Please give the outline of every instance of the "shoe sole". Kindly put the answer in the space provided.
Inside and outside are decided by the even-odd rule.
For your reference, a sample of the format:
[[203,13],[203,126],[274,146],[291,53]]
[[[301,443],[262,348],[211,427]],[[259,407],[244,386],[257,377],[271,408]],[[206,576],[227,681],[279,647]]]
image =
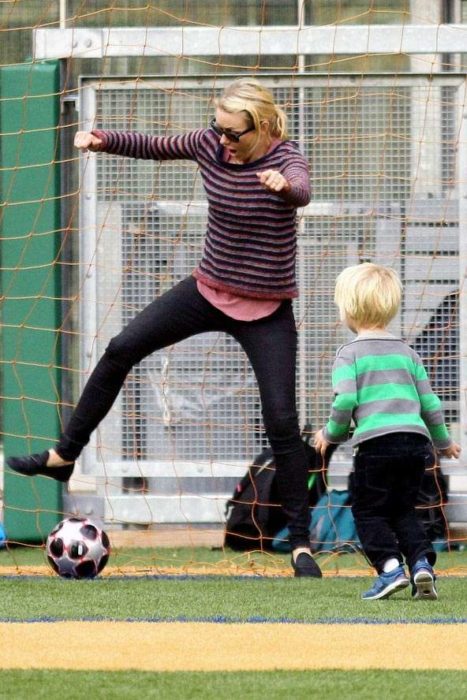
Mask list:
[[299,578],[322,578],[323,574],[317,564],[316,567],[310,566],[305,567],[307,568],[295,568],[293,565],[294,571],[294,577]]
[[386,599],[398,591],[402,590],[408,587],[410,583],[408,579],[404,578],[405,579],[400,579],[390,584],[378,594],[371,596],[362,596],[362,600],[369,600]]
[[[302,566],[298,566],[296,562],[292,558],[291,562],[294,573],[294,577],[306,578],[322,578],[322,572],[320,568],[313,558],[307,555],[306,559],[306,563]],[[303,555],[299,555],[299,557]]]
[[438,600],[438,595],[435,586],[434,579],[431,573],[427,571],[421,571],[414,576],[413,582],[415,587],[415,591],[413,595],[413,599],[418,600]]
[[309,569],[305,571],[299,571],[295,570],[294,573],[294,577],[297,578],[322,578],[322,574],[321,570],[313,570]]

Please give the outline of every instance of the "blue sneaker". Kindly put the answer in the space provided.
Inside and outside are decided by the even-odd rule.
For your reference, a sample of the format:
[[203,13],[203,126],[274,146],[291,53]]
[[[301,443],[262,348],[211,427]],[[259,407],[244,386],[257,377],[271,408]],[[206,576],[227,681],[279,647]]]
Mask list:
[[385,599],[387,598],[396,592],[405,588],[409,585],[409,579],[407,578],[403,567],[399,566],[394,570],[388,573],[382,573],[376,580],[371,588],[362,595],[362,599],[368,600]]
[[435,583],[436,579],[432,566],[428,562],[426,558],[422,558],[414,565],[411,571],[412,594],[412,598],[418,600],[437,600],[438,596]]

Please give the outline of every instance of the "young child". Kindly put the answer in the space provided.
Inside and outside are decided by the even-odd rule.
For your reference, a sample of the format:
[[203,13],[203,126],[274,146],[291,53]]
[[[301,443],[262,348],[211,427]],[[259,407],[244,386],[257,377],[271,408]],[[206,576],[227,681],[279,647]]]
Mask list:
[[373,586],[362,595],[363,599],[370,600],[387,598],[410,584],[404,569],[404,557],[409,569],[413,599],[438,599],[433,568],[436,555],[415,510],[418,492],[424,470],[435,464],[434,447],[446,457],[457,458],[461,449],[449,436],[442,413],[440,399],[433,392],[420,357],[411,347],[388,331],[387,327],[398,311],[401,299],[401,283],[394,269],[370,263],[345,268],[337,278],[335,290],[335,302],[339,309],[341,319],[356,336],[355,340],[338,348],[332,372],[334,399],[330,417],[325,427],[316,433],[314,443],[317,450],[323,454],[329,444],[347,441],[352,421],[354,425],[352,442],[354,449],[354,489],[352,510],[363,550],[378,574]]

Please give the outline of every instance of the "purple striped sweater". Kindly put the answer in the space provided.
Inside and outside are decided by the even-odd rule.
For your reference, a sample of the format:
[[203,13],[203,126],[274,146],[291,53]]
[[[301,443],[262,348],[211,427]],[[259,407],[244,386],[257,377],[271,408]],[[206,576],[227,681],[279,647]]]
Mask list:
[[[277,300],[296,297],[298,293],[295,274],[296,258],[296,209],[307,204],[310,199],[310,183],[307,161],[291,141],[280,141],[263,157],[250,163],[233,164],[223,160],[223,149],[216,134],[211,129],[200,129],[180,135],[164,137],[152,136],[140,133],[94,130],[94,134],[103,140],[100,151],[135,158],[161,160],[190,159],[198,163],[208,201],[208,222],[202,258],[193,273],[195,277],[213,288],[252,298]],[[267,191],[259,182],[256,173],[270,169],[279,170],[291,185],[289,193],[277,194]]]

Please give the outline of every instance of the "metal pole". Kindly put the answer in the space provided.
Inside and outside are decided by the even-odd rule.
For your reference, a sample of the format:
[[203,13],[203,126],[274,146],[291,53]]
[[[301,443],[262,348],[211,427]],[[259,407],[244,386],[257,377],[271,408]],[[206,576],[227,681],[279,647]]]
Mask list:
[[66,28],[67,16],[67,0],[60,0],[59,7],[59,23],[60,29],[64,29]]

